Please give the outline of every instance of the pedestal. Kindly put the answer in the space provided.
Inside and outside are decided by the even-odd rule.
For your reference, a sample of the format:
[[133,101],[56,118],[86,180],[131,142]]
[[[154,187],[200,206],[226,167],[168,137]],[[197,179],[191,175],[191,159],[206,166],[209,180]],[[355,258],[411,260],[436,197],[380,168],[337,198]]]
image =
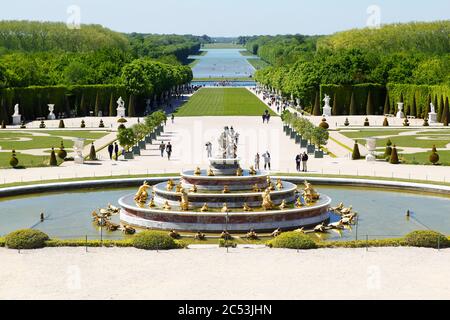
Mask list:
[[326,107],[323,107],[323,116],[327,116],[330,117],[332,112],[332,108],[328,106],[324,106]]
[[125,108],[118,107],[117,110],[117,117],[124,118],[125,116]]
[[81,138],[76,138],[74,142],[74,150],[75,154],[74,161],[76,164],[84,164],[84,159],[82,153],[84,147],[84,143],[85,139]]
[[428,120],[429,124],[436,123],[437,123],[437,114],[435,112],[433,113],[430,112],[428,115]]
[[47,118],[49,120],[55,120],[56,118],[55,114],[52,112],[50,113],[49,114]]
[[396,118],[400,119],[404,119],[405,117],[404,113],[401,111],[399,111],[398,113],[397,111]]
[[21,115],[13,115],[12,118],[12,124],[15,125],[20,125],[22,120],[21,119]]

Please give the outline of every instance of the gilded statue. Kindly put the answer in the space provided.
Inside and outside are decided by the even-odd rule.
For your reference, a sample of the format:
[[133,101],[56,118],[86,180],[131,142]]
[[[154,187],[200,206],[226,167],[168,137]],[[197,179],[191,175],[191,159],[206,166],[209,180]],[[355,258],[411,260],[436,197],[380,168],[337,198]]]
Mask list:
[[169,205],[168,201],[165,201],[164,206],[163,204],[163,209],[169,211],[167,210],[171,210],[171,206]]
[[236,176],[242,176],[243,175],[243,171],[241,167],[238,167],[237,171],[236,172]]
[[189,190],[189,192],[196,193],[197,193],[198,189],[196,185],[192,185],[192,186]]
[[182,211],[188,211],[189,209],[189,205],[188,196],[187,192],[183,189],[182,188],[181,195],[180,207]]
[[273,203],[271,199],[270,193],[270,189],[268,187],[264,192],[262,196],[263,199],[262,204],[262,208],[265,210],[269,210],[273,209],[274,204]]
[[225,185],[222,191],[222,193],[226,194],[224,193],[230,193],[229,187],[226,185]]
[[320,197],[320,196],[315,190],[311,184],[306,181],[304,183],[305,186],[303,194],[303,197],[306,203],[309,204],[316,202]]
[[283,200],[280,206],[279,205],[279,209],[283,210],[286,209],[287,206],[286,201],[287,200]]
[[168,191],[172,191],[173,187],[174,187],[174,183],[172,179],[169,179],[166,186],[166,190]]
[[183,187],[181,181],[176,185],[176,192],[179,193],[183,192]]
[[154,208],[155,206],[154,199],[153,197],[150,201],[148,206],[151,208]]
[[209,207],[208,207],[207,203],[204,203],[204,204],[200,210],[201,212],[205,212],[209,211]]
[[253,187],[252,191],[255,192],[261,192],[261,188],[259,188],[258,184],[255,184]]
[[147,181],[144,181],[143,185],[139,188],[134,198],[135,201],[141,203],[143,203],[147,200],[148,196],[148,191],[147,191],[150,187],[150,185],[148,185]]
[[194,174],[198,176],[199,175],[201,175],[201,171],[199,167],[198,166],[195,170]]
[[222,213],[226,213],[229,212],[229,207],[228,209],[227,203],[224,203],[222,208],[221,211]]
[[278,178],[277,181],[276,186],[278,190],[282,190],[283,188],[283,184],[280,178]]
[[209,176],[214,176],[214,173],[211,168],[209,168],[207,174]]
[[250,166],[249,173],[251,175],[256,175],[257,172],[256,171],[254,168],[254,166]]
[[250,208],[246,202],[245,202],[243,206],[243,210],[244,212],[248,212],[253,211],[251,207]]

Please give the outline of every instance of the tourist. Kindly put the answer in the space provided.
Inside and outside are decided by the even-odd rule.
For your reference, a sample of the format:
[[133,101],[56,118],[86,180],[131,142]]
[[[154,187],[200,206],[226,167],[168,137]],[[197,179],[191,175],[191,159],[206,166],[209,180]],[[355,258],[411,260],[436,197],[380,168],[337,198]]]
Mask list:
[[174,122],[174,114],[171,115],[171,121],[173,125]]
[[271,115],[269,114],[266,115],[266,119],[267,125],[269,123]]
[[300,172],[301,170],[301,166],[302,156],[299,154],[298,153],[295,159],[296,163],[296,168],[297,172]]
[[270,171],[271,169],[271,157],[269,152],[267,150],[266,153],[264,153],[262,157],[264,158],[264,169],[265,171],[267,167]]
[[164,152],[166,149],[166,144],[165,146],[164,141],[162,141],[159,147],[160,153],[161,153],[161,157],[164,157]]
[[259,170],[260,168],[260,156],[258,152],[255,157],[255,170]]
[[306,152],[304,152],[301,159],[302,161],[302,170],[303,172],[307,172],[307,162],[309,158]]
[[168,158],[168,160],[170,160],[172,152],[172,146],[170,142],[169,141],[166,147],[166,150]]
[[108,151],[110,158],[110,160],[112,160],[114,149],[114,147],[112,143],[111,144],[110,143],[108,147]]
[[119,147],[116,141],[114,144],[114,146],[115,160],[117,161],[118,159]]
[[266,114],[264,114],[262,115],[263,123],[264,125],[266,118]]
[[213,157],[212,156],[212,144],[211,142],[207,142],[205,146],[206,146],[207,156],[209,158]]

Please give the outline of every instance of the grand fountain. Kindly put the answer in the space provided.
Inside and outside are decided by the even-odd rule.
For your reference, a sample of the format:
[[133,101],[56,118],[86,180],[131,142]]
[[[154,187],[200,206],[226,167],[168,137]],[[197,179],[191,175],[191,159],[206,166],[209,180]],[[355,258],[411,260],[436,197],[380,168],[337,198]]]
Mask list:
[[314,226],[329,219],[329,212],[331,200],[327,195],[319,195],[307,181],[300,193],[296,184],[269,177],[269,173],[252,167],[245,170],[241,168],[240,159],[237,155],[237,136],[233,129],[226,127],[218,140],[218,152],[216,156],[209,159],[210,165],[207,170],[196,169],[182,172],[180,179],[163,182],[150,187],[146,182],[141,186],[136,194],[130,194],[119,199],[121,221],[125,224],[143,228],[168,230],[189,231],[218,232],[225,230],[237,232],[245,232],[249,230],[268,231],[277,228],[287,230],[307,226]]

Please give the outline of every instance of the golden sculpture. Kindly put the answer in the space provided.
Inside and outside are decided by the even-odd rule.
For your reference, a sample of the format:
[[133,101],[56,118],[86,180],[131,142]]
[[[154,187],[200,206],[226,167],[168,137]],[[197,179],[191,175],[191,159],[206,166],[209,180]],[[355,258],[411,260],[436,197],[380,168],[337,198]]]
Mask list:
[[190,191],[188,192],[197,193],[198,190],[196,185],[194,185],[188,190]]
[[262,208],[265,210],[269,210],[273,209],[273,203],[271,199],[270,192],[270,188],[267,188],[264,192],[262,196],[263,199],[262,204]]
[[251,175],[256,175],[257,172],[256,171],[254,168],[254,166],[250,166],[249,173]]
[[303,197],[306,203],[307,204],[311,204],[317,201],[320,197],[320,196],[315,190],[311,184],[306,181],[304,183],[305,186],[303,194]]
[[148,206],[151,208],[155,207],[154,199],[153,197],[150,201]]
[[145,203],[148,197],[148,193],[147,191],[150,187],[147,182],[148,181],[144,181],[143,185],[139,188],[134,198],[135,201],[141,203]]
[[181,195],[180,207],[182,211],[188,211],[189,209],[189,205],[188,196],[187,192],[183,189],[182,188]]
[[200,210],[201,212],[205,212],[209,211],[209,207],[208,207],[207,203],[204,203],[204,204]]
[[278,228],[272,232],[271,235],[272,237],[276,237],[280,235],[282,232],[283,231],[279,228]]
[[303,204],[301,200],[301,197],[298,197],[295,204],[296,207],[299,208],[303,207]]
[[169,211],[167,210],[171,210],[171,206],[169,205],[168,201],[165,201],[164,206],[163,204],[163,209]]
[[236,176],[242,176],[243,175],[243,171],[241,167],[238,167],[237,171],[236,172]]
[[174,183],[172,179],[169,179],[167,183],[166,190],[168,191],[172,191],[173,187],[174,187]]
[[255,184],[253,187],[252,191],[255,192],[261,192],[261,190],[258,185],[259,184]]
[[279,207],[279,209],[283,210],[287,207],[286,200],[283,200]]
[[222,193],[230,193],[230,192],[229,188],[226,184],[223,189]]
[[198,176],[199,175],[201,175],[201,171],[199,167],[198,166],[195,170],[194,174]]
[[269,176],[267,178],[267,185],[268,189],[272,190],[271,191],[275,190],[275,187],[274,187],[272,182]]
[[179,193],[183,192],[183,187],[181,181],[176,185],[176,192]]
[[222,208],[221,211],[222,213],[226,213],[229,212],[229,207],[228,209],[227,203],[224,203]]
[[244,211],[247,212],[253,211],[252,208],[249,207],[247,203],[244,203],[243,208]]
[[214,176],[214,173],[211,168],[209,168],[207,174],[209,176]]
[[278,190],[282,190],[283,188],[283,184],[280,178],[278,179],[277,180],[276,186]]

